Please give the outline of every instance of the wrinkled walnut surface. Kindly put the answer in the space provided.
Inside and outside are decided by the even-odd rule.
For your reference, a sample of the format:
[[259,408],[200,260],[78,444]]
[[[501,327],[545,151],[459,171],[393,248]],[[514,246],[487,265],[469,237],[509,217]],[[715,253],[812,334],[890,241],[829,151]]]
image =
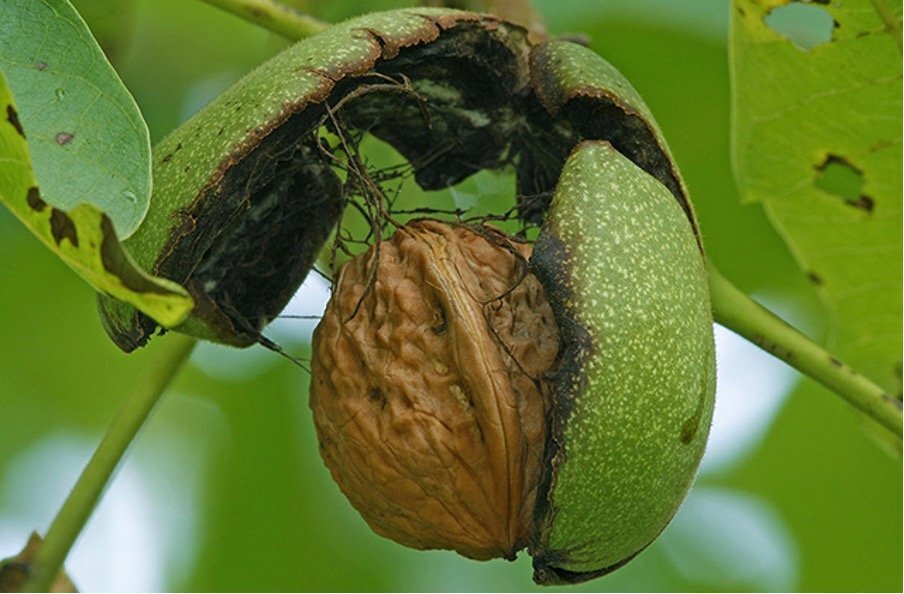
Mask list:
[[[531,249],[485,227],[483,233],[430,220],[412,222],[380,245],[378,263],[374,263],[374,248],[343,266],[331,300],[313,339],[311,402],[323,459],[346,496],[375,531],[410,547],[452,549],[471,558],[512,557],[528,540],[544,449],[548,406],[544,374],[553,367],[560,346],[554,316],[535,277],[527,273],[525,260]],[[379,266],[371,290],[366,292],[368,273],[371,265]]]

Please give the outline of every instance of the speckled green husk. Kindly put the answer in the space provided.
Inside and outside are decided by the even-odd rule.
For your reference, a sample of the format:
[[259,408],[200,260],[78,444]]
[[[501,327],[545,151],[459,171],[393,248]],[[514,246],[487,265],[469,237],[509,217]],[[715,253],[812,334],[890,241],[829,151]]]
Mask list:
[[[646,547],[668,523],[690,486],[706,442],[713,407],[714,365],[712,326],[703,254],[690,201],[658,126],[639,95],[614,67],[585,47],[560,40],[531,46],[523,30],[488,16],[456,11],[417,9],[367,15],[339,25],[296,45],[258,68],[159,144],[154,153],[155,192],[148,218],[126,244],[140,265],[186,286],[197,304],[190,319],[176,330],[240,347],[261,340],[260,329],[279,312],[301,281],[344,207],[344,194],[315,133],[327,108],[342,109],[348,123],[389,143],[413,163],[417,183],[430,190],[452,184],[481,169],[516,165],[520,218],[529,222],[546,221],[531,262],[553,305],[564,345],[555,375],[555,397],[530,549],[534,558],[535,580],[542,584],[583,581],[617,568]],[[101,311],[108,332],[125,351],[144,344],[157,325],[127,304],[101,297]],[[260,289],[257,254],[274,254],[273,265],[291,257],[288,276],[263,266],[269,286]],[[341,107],[363,85],[378,86],[396,79],[397,88],[385,95],[362,93]],[[398,91],[409,83],[418,96],[405,103]],[[441,158],[426,158],[437,145],[446,147]]]
[[712,322],[703,257],[684,212],[669,190],[604,141],[589,141],[578,146],[566,162],[531,263],[553,305],[566,347],[555,381],[556,399],[547,453],[550,457],[538,506],[532,554],[538,583],[582,581],[615,569],[643,550],[667,526],[691,484],[705,447],[714,404],[715,370]]

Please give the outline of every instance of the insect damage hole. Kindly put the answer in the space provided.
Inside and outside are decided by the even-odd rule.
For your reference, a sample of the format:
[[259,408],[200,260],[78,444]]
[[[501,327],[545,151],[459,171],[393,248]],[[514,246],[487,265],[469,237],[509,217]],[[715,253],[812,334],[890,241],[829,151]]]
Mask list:
[[874,209],[874,200],[863,193],[864,179],[863,171],[851,164],[846,158],[835,155],[828,155],[824,161],[816,167],[816,176],[814,184],[817,188],[842,199],[849,205],[870,212]]
[[828,11],[814,2],[793,2],[773,9],[764,18],[766,25],[775,32],[788,39],[796,46],[804,51],[808,51],[820,45],[831,42],[834,29],[839,25]]

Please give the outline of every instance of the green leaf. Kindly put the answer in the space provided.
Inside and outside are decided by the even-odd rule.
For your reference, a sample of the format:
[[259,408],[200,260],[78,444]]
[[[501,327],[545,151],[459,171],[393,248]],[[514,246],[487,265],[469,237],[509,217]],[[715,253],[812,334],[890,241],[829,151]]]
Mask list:
[[[833,346],[843,358],[894,394],[900,394],[902,337],[902,237],[901,2],[893,0],[856,0],[804,3],[781,0],[735,0],[732,11],[731,52],[734,119],[733,156],[735,173],[744,201],[761,203],[809,279],[816,285],[833,318]],[[795,10],[799,15],[792,28],[785,18]]]
[[36,235],[62,259],[97,289],[130,303],[166,327],[172,327],[182,322],[194,306],[192,300],[181,286],[169,280],[149,276],[134,264],[117,237],[111,219],[94,205],[83,203],[68,211],[51,205],[44,198],[33,171],[27,143],[16,105],[1,71],[0,73],[0,200]]
[[151,188],[150,145],[148,129],[135,102],[109,63],[82,19],[67,0],[4,0],[0,25],[0,65],[17,97],[20,122],[28,138],[36,176],[47,204],[68,211],[84,201],[93,204],[109,215],[120,238],[124,239],[134,232],[147,212]]

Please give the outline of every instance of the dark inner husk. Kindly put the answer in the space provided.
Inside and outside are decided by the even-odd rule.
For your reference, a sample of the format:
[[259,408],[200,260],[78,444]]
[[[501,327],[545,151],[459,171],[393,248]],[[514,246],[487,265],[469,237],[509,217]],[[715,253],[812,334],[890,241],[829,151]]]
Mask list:
[[[339,80],[325,101],[308,105],[285,120],[225,171],[221,182],[203,194],[181,214],[182,224],[154,268],[158,273],[186,284],[198,303],[199,310],[223,341],[241,346],[261,341],[260,332],[282,309],[305,277],[340,216],[346,201],[341,182],[318,138],[318,127],[341,121],[347,133],[369,132],[391,145],[413,165],[415,181],[426,190],[450,186],[481,170],[511,166],[516,170],[518,216],[527,223],[540,224],[547,209],[560,171],[572,147],[583,138],[605,138],[665,184],[680,198],[681,189],[667,159],[644,123],[604,97],[574,98],[553,116],[541,103],[529,81],[527,40],[518,28],[488,28],[484,22],[464,20],[447,29],[434,42],[401,49],[394,58],[378,60],[371,73]],[[149,335],[156,325],[146,318],[143,325]]]

